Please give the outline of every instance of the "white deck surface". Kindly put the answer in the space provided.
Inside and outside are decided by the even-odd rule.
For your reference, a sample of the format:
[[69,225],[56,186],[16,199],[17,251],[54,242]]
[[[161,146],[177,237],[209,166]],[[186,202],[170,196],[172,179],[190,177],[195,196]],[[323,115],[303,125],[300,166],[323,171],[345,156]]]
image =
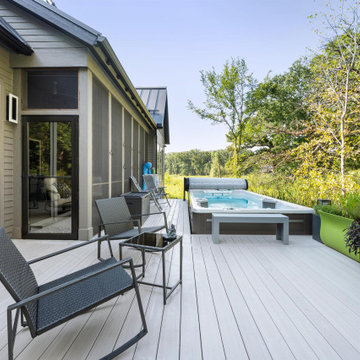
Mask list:
[[[187,359],[254,359],[258,360],[275,359],[323,360],[341,359],[360,360],[360,264],[304,236],[290,236],[290,245],[285,246],[273,236],[221,236],[221,245],[213,244],[209,235],[190,235],[188,216],[185,202],[176,200],[168,211],[169,222],[177,224],[177,233],[184,233],[184,262],[183,285],[177,288],[168,300],[167,306],[163,307],[161,289],[140,285],[140,289],[149,329],[149,334],[117,359]],[[15,345],[16,358],[24,360],[99,359],[139,330],[140,322],[132,291],[102,305],[32,340],[27,329],[20,328]],[[91,245],[75,252],[66,254],[33,267],[40,284],[67,273],[96,262],[96,247]],[[27,260],[69,245],[72,241],[51,241],[17,240],[16,244]],[[6,332],[6,306],[12,302],[5,289],[0,284],[0,359],[7,359]],[[146,277],[148,281],[161,280],[160,254],[147,254],[148,258]],[[177,246],[173,252],[169,252],[170,282],[177,280],[179,259]],[[128,250],[127,254],[138,260],[138,253],[134,250]],[[113,247],[117,255],[118,251],[115,241]]]

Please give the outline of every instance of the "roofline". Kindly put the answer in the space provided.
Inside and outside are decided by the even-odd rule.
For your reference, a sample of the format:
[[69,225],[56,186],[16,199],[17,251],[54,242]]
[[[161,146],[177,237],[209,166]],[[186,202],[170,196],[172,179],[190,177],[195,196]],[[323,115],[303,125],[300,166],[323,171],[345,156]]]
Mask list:
[[[69,36],[89,48],[91,52],[95,57],[117,87],[126,94],[129,100],[144,117],[150,128],[156,129],[156,123],[142,101],[134,86],[125,71],[107,39],[99,32],[72,17],[55,7],[41,0],[7,0],[37,18]],[[104,61],[98,51],[99,48],[106,60]],[[110,67],[112,67],[115,74],[114,76]],[[122,82],[124,86],[121,85],[120,81]]]
[[155,87],[149,86],[143,86],[145,87],[140,86],[136,86],[135,88],[141,90],[167,90],[167,87],[165,86],[153,86]]
[[135,88],[112,48],[110,44],[106,38],[102,37],[101,41],[97,44],[107,58],[107,65],[112,66],[116,74],[116,78],[120,80],[125,84],[128,85],[123,89],[130,99],[137,107],[141,108],[140,112],[150,123],[155,130],[157,125]]
[[[170,144],[170,138],[169,123],[168,102],[168,97],[167,88],[166,86],[158,87],[152,87],[148,86],[146,87],[137,87],[135,88],[139,91],[146,90],[165,90],[165,94],[166,96],[165,101],[165,105],[163,123],[157,123],[157,129],[163,129],[164,131],[165,140],[165,144],[168,145]],[[156,104],[157,106],[158,99],[157,97]],[[154,110],[148,110],[150,111],[148,112],[152,111]]]
[[0,18],[0,41],[7,47],[13,50],[18,53],[29,56],[33,53],[33,51],[29,44],[7,23],[4,19]]

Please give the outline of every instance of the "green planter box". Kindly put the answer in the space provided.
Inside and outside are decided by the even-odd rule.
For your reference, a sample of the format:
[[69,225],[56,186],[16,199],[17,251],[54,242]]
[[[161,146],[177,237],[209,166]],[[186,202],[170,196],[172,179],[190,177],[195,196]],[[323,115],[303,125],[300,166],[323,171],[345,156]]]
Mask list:
[[354,220],[331,214],[320,211],[319,212],[321,219],[321,226],[320,233],[321,239],[324,244],[353,259],[360,262],[360,256],[359,254],[355,256],[352,252],[350,255],[348,248],[345,246],[345,242],[344,238],[346,233],[346,229],[350,226],[353,221]]

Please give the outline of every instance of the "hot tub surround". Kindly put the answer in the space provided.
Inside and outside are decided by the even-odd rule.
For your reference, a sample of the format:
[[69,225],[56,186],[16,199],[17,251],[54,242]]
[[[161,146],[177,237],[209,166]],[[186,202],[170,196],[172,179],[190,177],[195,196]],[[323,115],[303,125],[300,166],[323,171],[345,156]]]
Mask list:
[[[312,235],[312,219],[313,209],[258,194],[245,190],[227,190],[189,190],[189,205],[192,233],[197,234],[211,234],[211,218],[213,213],[262,213],[266,214],[273,213],[283,214],[289,217],[291,235]],[[221,233],[230,234],[263,234],[261,235],[273,234],[275,230],[275,225],[271,224],[262,224],[261,226],[252,224],[222,224],[220,229]],[[208,202],[208,207],[202,206],[206,199]],[[270,203],[272,207],[268,207]]]

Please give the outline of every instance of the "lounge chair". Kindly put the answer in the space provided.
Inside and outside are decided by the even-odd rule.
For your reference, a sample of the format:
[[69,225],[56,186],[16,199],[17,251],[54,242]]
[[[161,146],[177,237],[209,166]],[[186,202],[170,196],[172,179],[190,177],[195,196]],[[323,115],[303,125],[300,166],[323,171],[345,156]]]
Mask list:
[[[99,226],[99,237],[104,229],[105,234],[109,236],[109,240],[116,240],[127,239],[137,235],[143,232],[156,232],[165,228],[168,232],[167,218],[165,212],[158,212],[146,214],[137,214],[131,215],[124,197],[117,197],[113,198],[99,199],[95,201],[98,212],[102,223]],[[164,223],[156,226],[148,226],[142,227],[139,219],[136,219],[136,217],[145,215],[149,216],[163,214]],[[137,227],[134,227],[134,222],[137,223]],[[101,258],[100,251],[97,256]]]
[[[140,186],[137,180],[134,176],[130,176],[129,179],[130,181],[138,192],[143,192],[143,191]],[[152,192],[154,191],[150,191],[144,190],[150,194],[151,198],[158,209],[160,211],[162,211],[162,208],[156,197],[156,195]]]
[[[13,243],[2,227],[0,227],[0,280],[16,302],[7,308],[8,349],[8,360],[14,360],[14,348],[19,318],[22,326],[28,326],[30,333],[33,338],[121,294],[131,289],[135,290],[137,301],[142,323],[142,330],[124,344],[112,351],[101,359],[112,359],[130,347],[147,334],[147,328],[132,259],[129,258],[119,262],[112,257],[70,274],[39,286],[30,265],[49,258],[81,247],[96,242],[100,245],[101,241],[107,241],[110,248],[110,243],[107,237],[96,238],[27,262]],[[123,266],[128,266],[131,270],[131,276],[124,270]],[[13,311],[15,311],[15,316],[13,321]],[[30,353],[27,358],[31,358]]]
[[158,199],[166,199],[167,202],[169,206],[171,206],[168,199],[167,194],[165,191],[165,187],[160,187],[159,184],[158,176],[155,174],[145,174],[144,176],[143,174],[144,183],[145,181],[147,191],[149,191],[153,192],[155,197]]
[[67,190],[65,196],[61,196],[61,195],[58,190],[57,178],[49,177],[51,178],[46,178],[44,181],[44,187],[48,201],[45,205],[50,207],[50,209],[57,210],[61,208],[63,211],[72,209],[71,208],[71,202],[72,202],[70,189]]

